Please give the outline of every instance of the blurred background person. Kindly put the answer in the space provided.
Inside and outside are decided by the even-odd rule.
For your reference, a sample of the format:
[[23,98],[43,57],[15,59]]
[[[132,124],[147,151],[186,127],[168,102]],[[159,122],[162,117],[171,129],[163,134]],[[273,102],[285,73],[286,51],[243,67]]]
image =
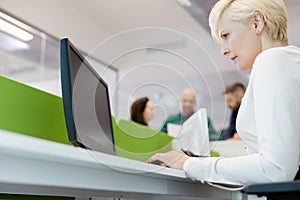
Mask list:
[[[194,108],[196,104],[196,92],[191,88],[185,88],[181,93],[180,100],[181,112],[175,115],[171,116],[168,117],[164,123],[161,129],[162,132],[168,133],[167,126],[169,123],[181,125],[194,113]],[[220,136],[221,135],[217,134],[215,130],[209,117],[207,119],[208,123],[209,137],[210,140],[218,140]]]
[[130,120],[139,123],[143,125],[148,126],[153,117],[154,113],[153,106],[152,102],[146,97],[145,97],[135,100],[131,107],[130,112]]
[[239,108],[241,104],[241,102],[245,92],[245,88],[243,84],[238,82],[227,86],[225,89],[224,93],[225,95],[225,100],[227,105],[232,112],[230,119],[230,123],[229,126],[225,132],[223,136],[224,141],[225,140],[230,139],[240,139],[240,138],[236,130],[236,120]]

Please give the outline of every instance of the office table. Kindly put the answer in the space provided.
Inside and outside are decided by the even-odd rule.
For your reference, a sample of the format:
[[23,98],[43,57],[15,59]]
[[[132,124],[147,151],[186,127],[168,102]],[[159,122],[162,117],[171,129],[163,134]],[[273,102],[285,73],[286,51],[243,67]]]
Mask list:
[[0,130],[0,193],[5,194],[15,194],[38,195],[69,197],[75,197],[78,199],[92,199],[98,197],[120,199],[224,199],[247,199],[238,191],[227,191],[204,184],[200,182],[187,179],[184,172],[111,155],[101,153],[36,138],[2,130]]

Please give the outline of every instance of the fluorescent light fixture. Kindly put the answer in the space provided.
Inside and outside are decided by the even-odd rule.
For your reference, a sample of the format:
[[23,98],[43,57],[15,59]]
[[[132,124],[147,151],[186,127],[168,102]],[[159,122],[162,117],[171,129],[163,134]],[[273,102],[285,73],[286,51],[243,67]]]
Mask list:
[[23,41],[27,42],[33,39],[33,35],[22,29],[8,22],[1,19],[0,20],[0,30],[19,39]]
[[18,39],[10,35],[4,33],[0,31],[0,49],[2,49],[8,52],[22,50],[26,50],[30,49],[30,48],[29,44]]
[[177,0],[177,2],[183,6],[187,7],[191,7],[192,5],[192,3],[188,0]]

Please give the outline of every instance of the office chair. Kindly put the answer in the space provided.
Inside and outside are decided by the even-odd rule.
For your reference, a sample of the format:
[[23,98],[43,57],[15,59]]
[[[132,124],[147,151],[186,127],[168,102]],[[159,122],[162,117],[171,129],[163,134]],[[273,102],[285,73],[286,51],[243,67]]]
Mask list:
[[258,196],[259,197],[265,196],[269,200],[299,200],[300,198],[300,180],[294,180],[296,181],[285,182],[271,183],[250,185],[246,187],[242,190],[243,193],[248,194],[253,194]]

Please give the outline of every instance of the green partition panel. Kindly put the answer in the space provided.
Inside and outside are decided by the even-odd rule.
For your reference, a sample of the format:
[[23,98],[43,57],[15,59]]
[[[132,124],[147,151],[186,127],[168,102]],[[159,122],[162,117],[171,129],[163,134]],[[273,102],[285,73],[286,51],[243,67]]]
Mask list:
[[117,155],[124,157],[142,161],[145,161],[155,153],[160,152],[166,152],[172,150],[172,140],[173,138],[164,133],[151,129],[146,126],[133,122],[122,119],[116,122],[113,119],[114,134],[115,139],[116,151]]
[[[63,109],[63,105],[61,97],[56,96],[10,79],[0,76],[0,129],[3,129],[23,134],[40,138],[71,145],[68,139]],[[113,117],[114,138],[115,136],[116,152],[118,156],[120,156],[137,160],[145,161],[152,155],[157,152],[165,152],[171,150],[171,142],[173,138],[164,133],[153,130],[145,126],[132,122],[124,120],[119,120],[117,124]]]
[[0,76],[0,128],[19,133],[66,144],[71,144],[68,139],[65,121],[64,117],[62,99],[59,97],[18,82],[9,79],[4,77]]

